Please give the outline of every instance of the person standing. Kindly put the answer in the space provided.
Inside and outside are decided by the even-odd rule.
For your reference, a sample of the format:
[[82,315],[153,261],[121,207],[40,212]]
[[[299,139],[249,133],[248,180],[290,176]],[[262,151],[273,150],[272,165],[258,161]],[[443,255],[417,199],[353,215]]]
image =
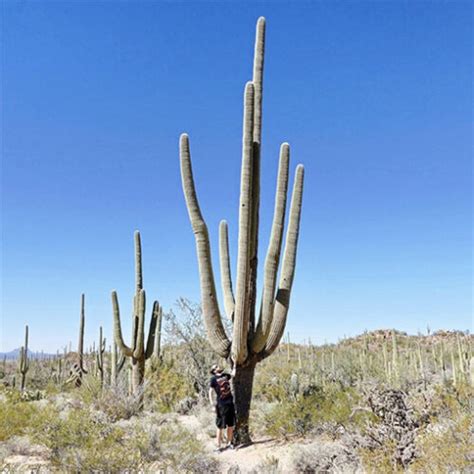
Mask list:
[[209,396],[209,400],[215,411],[216,415],[216,427],[217,425],[216,437],[217,451],[221,451],[222,447],[224,430],[226,430],[226,435],[227,445],[224,447],[234,448],[233,441],[234,428],[236,418],[232,392],[230,383],[232,375],[224,372],[224,370],[215,363],[211,368],[210,372],[212,376],[210,381]]

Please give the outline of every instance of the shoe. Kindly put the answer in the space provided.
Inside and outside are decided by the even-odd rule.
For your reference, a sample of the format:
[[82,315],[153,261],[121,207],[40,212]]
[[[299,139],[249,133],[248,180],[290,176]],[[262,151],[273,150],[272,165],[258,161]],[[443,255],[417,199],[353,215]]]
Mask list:
[[233,443],[229,443],[227,446],[227,448],[231,449],[231,450],[235,449],[235,447]]

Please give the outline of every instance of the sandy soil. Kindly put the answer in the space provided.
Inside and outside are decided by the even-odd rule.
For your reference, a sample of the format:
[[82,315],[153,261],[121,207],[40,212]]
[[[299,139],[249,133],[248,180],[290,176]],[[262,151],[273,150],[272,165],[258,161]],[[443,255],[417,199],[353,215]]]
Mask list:
[[218,453],[215,452],[216,445],[215,439],[211,438],[201,425],[198,419],[193,415],[178,416],[179,422],[190,431],[195,433],[197,438],[201,440],[209,454],[219,460],[221,464],[221,472],[226,473],[232,468],[239,468],[236,472],[247,474],[251,472],[261,464],[270,458],[274,458],[278,459],[278,466],[284,473],[290,473],[288,466],[292,445],[301,444],[301,440],[290,441],[279,441],[268,437],[264,438],[253,438],[253,445],[237,448],[233,450],[228,448]]

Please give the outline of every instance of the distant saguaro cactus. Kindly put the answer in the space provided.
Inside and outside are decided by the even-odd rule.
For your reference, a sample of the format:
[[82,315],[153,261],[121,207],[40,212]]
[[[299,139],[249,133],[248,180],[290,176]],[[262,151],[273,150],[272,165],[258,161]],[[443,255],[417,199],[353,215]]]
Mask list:
[[25,327],[25,341],[23,345],[20,350],[20,355],[18,365],[19,371],[21,375],[20,388],[21,391],[24,391],[26,387],[26,376],[29,369],[28,348],[28,341],[29,329],[27,324]]
[[114,339],[123,354],[127,357],[131,358],[132,366],[132,392],[135,394],[141,394],[141,402],[143,402],[143,387],[145,368],[145,361],[153,356],[155,346],[160,344],[155,342],[157,337],[161,337],[161,333],[158,332],[159,325],[157,324],[161,310],[158,301],[154,301],[152,313],[146,345],[144,332],[146,303],[143,282],[140,233],[136,230],[135,235],[135,279],[136,289],[133,306],[132,341],[130,347],[126,345],[123,339],[120,318],[120,313],[117,293],[114,289],[112,293],[112,301],[114,320]]
[[296,255],[302,202],[304,169],[302,165],[297,165],[282,267],[278,287],[277,278],[283,237],[289,175],[289,160],[290,148],[287,142],[281,145],[273,221],[270,240],[264,267],[263,295],[258,323],[256,319],[256,293],[259,215],[263,75],[265,32],[265,18],[260,18],[257,23],[253,77],[245,86],[242,157],[236,290],[234,295],[230,267],[227,223],[223,220],[220,225],[220,264],[225,308],[227,315],[233,322],[232,338],[228,337],[223,326],[215,289],[208,230],[200,209],[193,179],[188,134],[182,134],[180,138],[180,155],[182,183],[188,211],[195,237],[198,258],[203,315],[209,341],[215,352],[221,357],[230,358],[236,369],[233,386],[237,418],[236,442],[250,442],[248,422],[255,366],[257,362],[269,356],[277,347],[282,337],[286,322],[295,270]]
[[98,373],[101,386],[103,386],[104,380],[104,356],[106,345],[106,340],[103,336],[102,326],[100,326],[99,331],[99,341],[98,348],[96,354],[96,360]]

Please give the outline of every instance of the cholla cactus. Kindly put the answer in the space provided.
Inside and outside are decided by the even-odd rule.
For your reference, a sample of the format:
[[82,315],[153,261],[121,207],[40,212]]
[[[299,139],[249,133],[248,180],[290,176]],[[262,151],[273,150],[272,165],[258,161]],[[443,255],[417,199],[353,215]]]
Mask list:
[[145,361],[151,357],[156,345],[155,343],[156,337],[160,337],[157,324],[161,310],[158,300],[154,302],[146,346],[145,343],[145,311],[146,307],[145,294],[143,287],[143,281],[140,234],[137,230],[135,233],[135,268],[136,290],[133,307],[132,342],[130,346],[126,345],[123,339],[120,318],[120,312],[116,290],[112,292],[112,300],[114,320],[114,338],[123,355],[131,359],[132,367],[132,392],[140,396],[141,403],[143,401],[143,386],[145,371]]
[[28,350],[28,336],[29,330],[27,324],[25,327],[25,339],[24,346],[21,347],[20,351],[20,355],[18,365],[19,371],[21,375],[20,389],[23,393],[26,387],[26,376],[29,369]]
[[208,231],[198,203],[192,172],[189,139],[187,134],[182,134],[180,140],[180,154],[182,185],[195,238],[198,257],[203,314],[209,342],[217,355],[230,359],[236,370],[233,386],[237,418],[237,441],[249,442],[248,421],[254,373],[256,363],[272,354],[280,342],[285,328],[295,270],[296,256],[302,202],[304,169],[302,165],[297,165],[291,204],[290,213],[279,283],[277,283],[284,229],[289,173],[289,160],[290,148],[287,142],[281,145],[274,213],[270,240],[264,267],[263,293],[260,314],[256,314],[256,295],[260,188],[260,172],[263,78],[265,31],[265,18],[260,18],[257,24],[253,78],[245,85],[241,180],[240,195],[237,270],[235,294],[232,283],[230,266],[227,223],[223,220],[220,225],[220,268],[225,310],[233,325],[232,339],[226,334],[217,300],[212,264]]
[[293,373],[291,376],[290,381],[290,392],[292,396],[296,399],[299,393],[299,389],[300,385],[299,381],[299,377],[297,373]]

